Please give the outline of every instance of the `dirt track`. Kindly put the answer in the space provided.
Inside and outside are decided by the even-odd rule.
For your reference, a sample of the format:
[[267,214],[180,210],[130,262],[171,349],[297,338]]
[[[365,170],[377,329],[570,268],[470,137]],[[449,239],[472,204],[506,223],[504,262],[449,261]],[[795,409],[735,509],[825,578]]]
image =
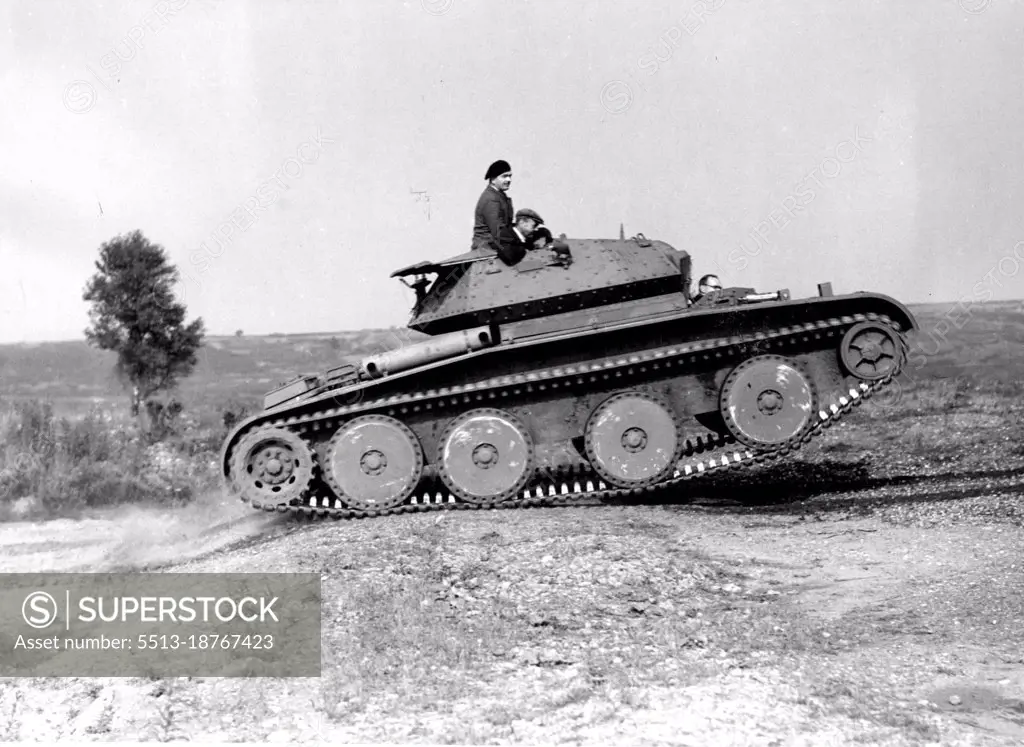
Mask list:
[[135,679],[6,680],[0,693],[0,728],[9,740],[94,739],[329,740],[333,742],[680,744],[1016,744],[1024,740],[1024,665],[1019,622],[1023,618],[1024,472],[1019,413],[992,415],[983,407],[951,416],[922,414],[897,421],[881,410],[833,431],[786,468],[725,478],[647,504],[493,512],[448,512],[349,522],[304,523],[252,512],[222,496],[170,515],[138,510],[82,521],[0,527],[4,571],[42,570],[311,571],[323,574],[323,675],[319,680]]
[[[854,517],[822,496],[804,504],[753,510],[726,505],[652,505],[401,517],[371,522],[300,524],[255,514],[189,534],[182,521],[168,531],[162,550],[127,558],[125,548],[156,544],[141,515],[35,529],[35,536],[7,526],[4,570],[118,568],[164,562],[170,552],[195,558],[164,568],[185,571],[312,570],[324,573],[324,682],[215,680],[16,680],[6,683],[0,713],[9,714],[9,739],[88,738],[328,739],[344,741],[674,743],[920,743],[1012,743],[1024,738],[1024,667],[1019,642],[1022,531],[1019,520],[944,521],[949,503],[907,496]],[[974,510],[997,507],[1002,497],[971,498]],[[424,664],[402,670],[403,659]]]
[[274,517],[243,511],[237,501],[225,495],[210,495],[202,498],[196,505],[173,511],[144,508],[121,508],[95,512],[91,518],[78,520],[64,519],[41,523],[19,522],[0,524],[0,545],[3,549],[0,572],[100,572],[154,568],[211,553],[257,538],[265,539],[275,531]]

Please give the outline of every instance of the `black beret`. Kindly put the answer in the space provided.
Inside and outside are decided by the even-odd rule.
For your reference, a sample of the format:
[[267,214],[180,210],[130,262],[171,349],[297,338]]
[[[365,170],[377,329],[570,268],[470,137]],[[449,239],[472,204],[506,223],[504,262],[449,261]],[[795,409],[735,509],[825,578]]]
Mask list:
[[490,180],[502,174],[512,170],[510,164],[504,160],[497,160],[489,166],[485,175],[485,180]]

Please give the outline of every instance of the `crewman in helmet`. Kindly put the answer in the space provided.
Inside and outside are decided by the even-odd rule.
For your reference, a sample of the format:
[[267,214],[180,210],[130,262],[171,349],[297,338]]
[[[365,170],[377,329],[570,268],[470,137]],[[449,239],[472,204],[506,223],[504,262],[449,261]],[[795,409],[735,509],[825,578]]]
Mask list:
[[707,295],[722,290],[722,285],[720,280],[715,274],[706,274],[699,279],[698,286],[698,293],[692,301],[697,302]]

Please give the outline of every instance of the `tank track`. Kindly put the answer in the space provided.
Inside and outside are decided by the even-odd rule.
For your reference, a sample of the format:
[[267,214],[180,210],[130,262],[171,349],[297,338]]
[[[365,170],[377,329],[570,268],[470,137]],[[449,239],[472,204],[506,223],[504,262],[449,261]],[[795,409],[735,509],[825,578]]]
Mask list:
[[268,426],[304,431],[324,428],[324,419],[351,410],[388,409],[392,415],[421,409],[415,403],[447,394],[455,402],[470,402],[469,389],[490,388],[489,399],[545,388],[545,382],[563,372],[576,379],[582,374],[609,379],[637,368],[671,366],[673,358],[683,363],[730,357],[737,354],[783,352],[787,346],[838,335],[859,322],[875,322],[892,328],[902,352],[891,372],[875,382],[862,381],[837,398],[839,402],[819,411],[817,420],[798,440],[755,452],[737,443],[734,437],[711,433],[688,441],[672,477],[644,487],[626,488],[608,487],[588,464],[582,463],[555,470],[540,469],[521,497],[497,502],[473,503],[457,501],[436,477],[433,485],[420,486],[407,503],[386,510],[358,510],[340,506],[340,499],[324,496],[309,496],[308,503],[270,504],[240,496],[255,509],[307,518],[357,519],[434,511],[584,506],[648,495],[676,487],[699,477],[755,466],[767,466],[778,462],[803,446],[883,388],[901,373],[909,348],[899,324],[885,315],[869,313],[829,319],[752,335],[713,339],[674,347],[666,351],[650,351],[573,369],[563,368],[502,377],[477,384],[437,391],[418,392],[300,417],[284,416],[251,424],[250,429]]

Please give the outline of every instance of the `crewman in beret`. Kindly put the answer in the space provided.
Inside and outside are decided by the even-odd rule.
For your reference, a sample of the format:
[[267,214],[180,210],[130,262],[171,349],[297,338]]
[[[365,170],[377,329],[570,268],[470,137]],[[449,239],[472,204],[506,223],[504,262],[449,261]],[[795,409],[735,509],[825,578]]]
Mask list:
[[513,204],[506,192],[511,186],[512,172],[510,164],[502,159],[491,164],[484,175],[488,183],[480,197],[476,206],[472,243],[472,249],[493,249],[507,262],[503,255],[503,246],[509,246],[514,243],[513,222]]

